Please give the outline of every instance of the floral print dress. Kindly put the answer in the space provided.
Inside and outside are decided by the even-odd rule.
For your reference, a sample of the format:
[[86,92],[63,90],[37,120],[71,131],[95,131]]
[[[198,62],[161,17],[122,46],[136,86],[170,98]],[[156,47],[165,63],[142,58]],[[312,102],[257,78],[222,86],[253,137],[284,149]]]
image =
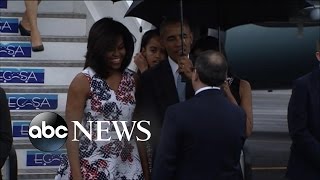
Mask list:
[[[87,68],[81,72],[88,78],[90,85],[90,94],[84,110],[84,117],[82,121],[82,125],[89,133],[90,127],[89,121],[93,121],[92,126],[92,142],[82,133],[80,134],[79,141],[79,148],[80,166],[83,178],[87,180],[143,180],[143,176],[142,169],[134,135],[129,142],[125,135],[121,141],[120,141],[117,136],[115,129],[111,122],[112,121],[127,121],[128,130],[131,131],[131,122],[133,111],[135,107],[135,100],[134,96],[135,90],[135,86],[133,74],[130,70],[125,70],[117,91],[113,91],[108,85],[105,80],[101,78],[90,68]],[[62,160],[55,179],[72,179],[70,169],[69,162],[66,155]],[[101,136],[102,139],[107,139],[111,137],[110,141],[94,141],[97,137],[97,125],[96,121],[110,121],[110,125],[107,123],[101,123],[102,129],[108,128],[109,132],[102,131]],[[123,126],[119,123],[119,130]]]

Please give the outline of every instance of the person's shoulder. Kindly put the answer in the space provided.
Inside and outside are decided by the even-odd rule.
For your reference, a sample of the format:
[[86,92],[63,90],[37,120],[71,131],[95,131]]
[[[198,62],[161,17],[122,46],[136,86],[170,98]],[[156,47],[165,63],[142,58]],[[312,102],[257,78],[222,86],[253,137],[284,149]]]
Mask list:
[[85,92],[89,91],[90,83],[89,77],[85,74],[81,72],[82,73],[78,73],[74,78],[71,83],[69,87],[69,91],[76,91],[80,92],[81,91],[85,91]]
[[250,83],[246,80],[240,79],[240,88],[242,86],[248,88],[250,87],[251,90],[251,86]]
[[1,99],[5,99],[6,98],[6,94],[5,90],[1,87],[0,88],[0,97]]
[[167,113],[165,113],[167,117],[177,117],[174,119],[178,120],[182,118],[181,117],[185,114],[186,110],[185,111],[186,107],[186,103],[188,101],[186,101],[184,102],[183,102],[171,105],[167,107],[166,112]]
[[127,67],[124,71],[124,73],[129,74],[127,75],[133,76],[137,73],[136,72],[128,68]]
[[0,94],[5,94],[5,90],[1,87],[0,88]]
[[82,72],[77,75],[82,74],[84,75],[84,76],[92,78],[96,73],[93,68],[89,67],[87,67],[81,71]]
[[247,93],[245,94],[251,93],[252,90],[251,87],[250,83],[248,81],[240,79],[240,83],[239,87],[240,97],[243,93]]
[[190,112],[190,109],[194,109],[193,107],[198,105],[201,104],[201,103],[198,98],[193,97],[191,98],[190,99],[183,102],[177,103],[169,106],[168,109],[170,108],[170,109],[176,113],[182,112],[184,115],[186,112]]
[[155,78],[153,77],[158,77],[162,74],[164,73],[164,69],[165,69],[168,63],[167,60],[164,60],[162,61],[158,64],[150,68],[143,72],[140,76],[140,78],[145,79],[149,79],[153,80]]
[[296,85],[302,85],[306,84],[311,77],[312,76],[312,72],[310,72],[304,75],[299,77],[292,82]]
[[134,71],[128,68],[126,68],[123,73],[124,73],[125,76],[134,78],[136,81],[137,75],[138,74]]
[[142,74],[145,74],[154,75],[159,73],[163,73],[163,71],[168,65],[169,64],[167,59],[166,59],[162,61],[161,61],[156,65],[152,67],[151,67]]

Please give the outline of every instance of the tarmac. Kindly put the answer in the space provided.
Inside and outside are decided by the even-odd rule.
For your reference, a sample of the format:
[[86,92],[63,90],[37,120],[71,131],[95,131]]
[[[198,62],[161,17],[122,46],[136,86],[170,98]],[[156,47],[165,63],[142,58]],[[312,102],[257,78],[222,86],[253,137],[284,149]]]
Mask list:
[[250,166],[250,170],[248,171],[246,180],[282,180],[286,179],[285,176],[287,163],[289,158],[291,141],[288,131],[287,118],[287,110],[288,104],[291,94],[291,90],[275,90],[270,92],[261,90],[252,92],[253,110],[253,121],[254,123],[252,135],[246,140],[245,147],[246,161]]

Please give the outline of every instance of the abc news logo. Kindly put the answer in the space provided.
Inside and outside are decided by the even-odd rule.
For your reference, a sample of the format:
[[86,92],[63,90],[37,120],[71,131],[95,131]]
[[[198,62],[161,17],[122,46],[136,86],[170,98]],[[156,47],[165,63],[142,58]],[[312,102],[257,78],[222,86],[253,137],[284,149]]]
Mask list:
[[[29,138],[33,146],[38,149],[42,151],[48,152],[55,151],[61,148],[65,143],[68,137],[68,130],[67,125],[64,119],[59,115],[53,112],[44,112],[34,117],[30,124],[28,132]],[[110,141],[112,137],[102,137],[102,134],[108,134],[110,125],[114,126],[114,130],[116,133],[116,139],[121,141],[125,136],[129,142],[130,141],[135,127],[142,133],[147,137],[142,139],[135,135],[137,141],[146,141],[150,139],[151,135],[150,131],[140,124],[145,123],[150,126],[150,122],[142,120],[138,122],[136,121],[132,121],[132,127],[129,129],[126,121],[87,121],[89,124],[89,131],[85,128],[77,121],[72,121],[73,127],[73,137],[72,141],[78,141],[78,133],[80,132],[90,140],[99,141]],[[92,129],[93,125],[96,129]],[[93,137],[97,137],[94,140]]]

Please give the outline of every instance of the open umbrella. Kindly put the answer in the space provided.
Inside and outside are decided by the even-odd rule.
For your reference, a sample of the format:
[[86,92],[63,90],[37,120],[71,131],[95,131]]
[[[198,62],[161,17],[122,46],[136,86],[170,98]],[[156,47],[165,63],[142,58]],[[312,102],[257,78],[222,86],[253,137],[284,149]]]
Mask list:
[[[290,17],[294,16],[299,10],[304,8],[308,4],[303,0],[243,0],[239,1],[229,0],[204,0],[200,1],[183,1],[183,15],[191,24],[211,28],[220,28],[224,30],[240,25],[254,23],[270,21],[288,21]],[[125,16],[137,17],[149,22],[159,28],[159,26],[164,17],[168,16],[175,17],[173,16],[180,17],[180,1],[141,0],[137,0],[132,3]]]
[[123,1],[121,0],[110,0],[114,3],[119,1]]

